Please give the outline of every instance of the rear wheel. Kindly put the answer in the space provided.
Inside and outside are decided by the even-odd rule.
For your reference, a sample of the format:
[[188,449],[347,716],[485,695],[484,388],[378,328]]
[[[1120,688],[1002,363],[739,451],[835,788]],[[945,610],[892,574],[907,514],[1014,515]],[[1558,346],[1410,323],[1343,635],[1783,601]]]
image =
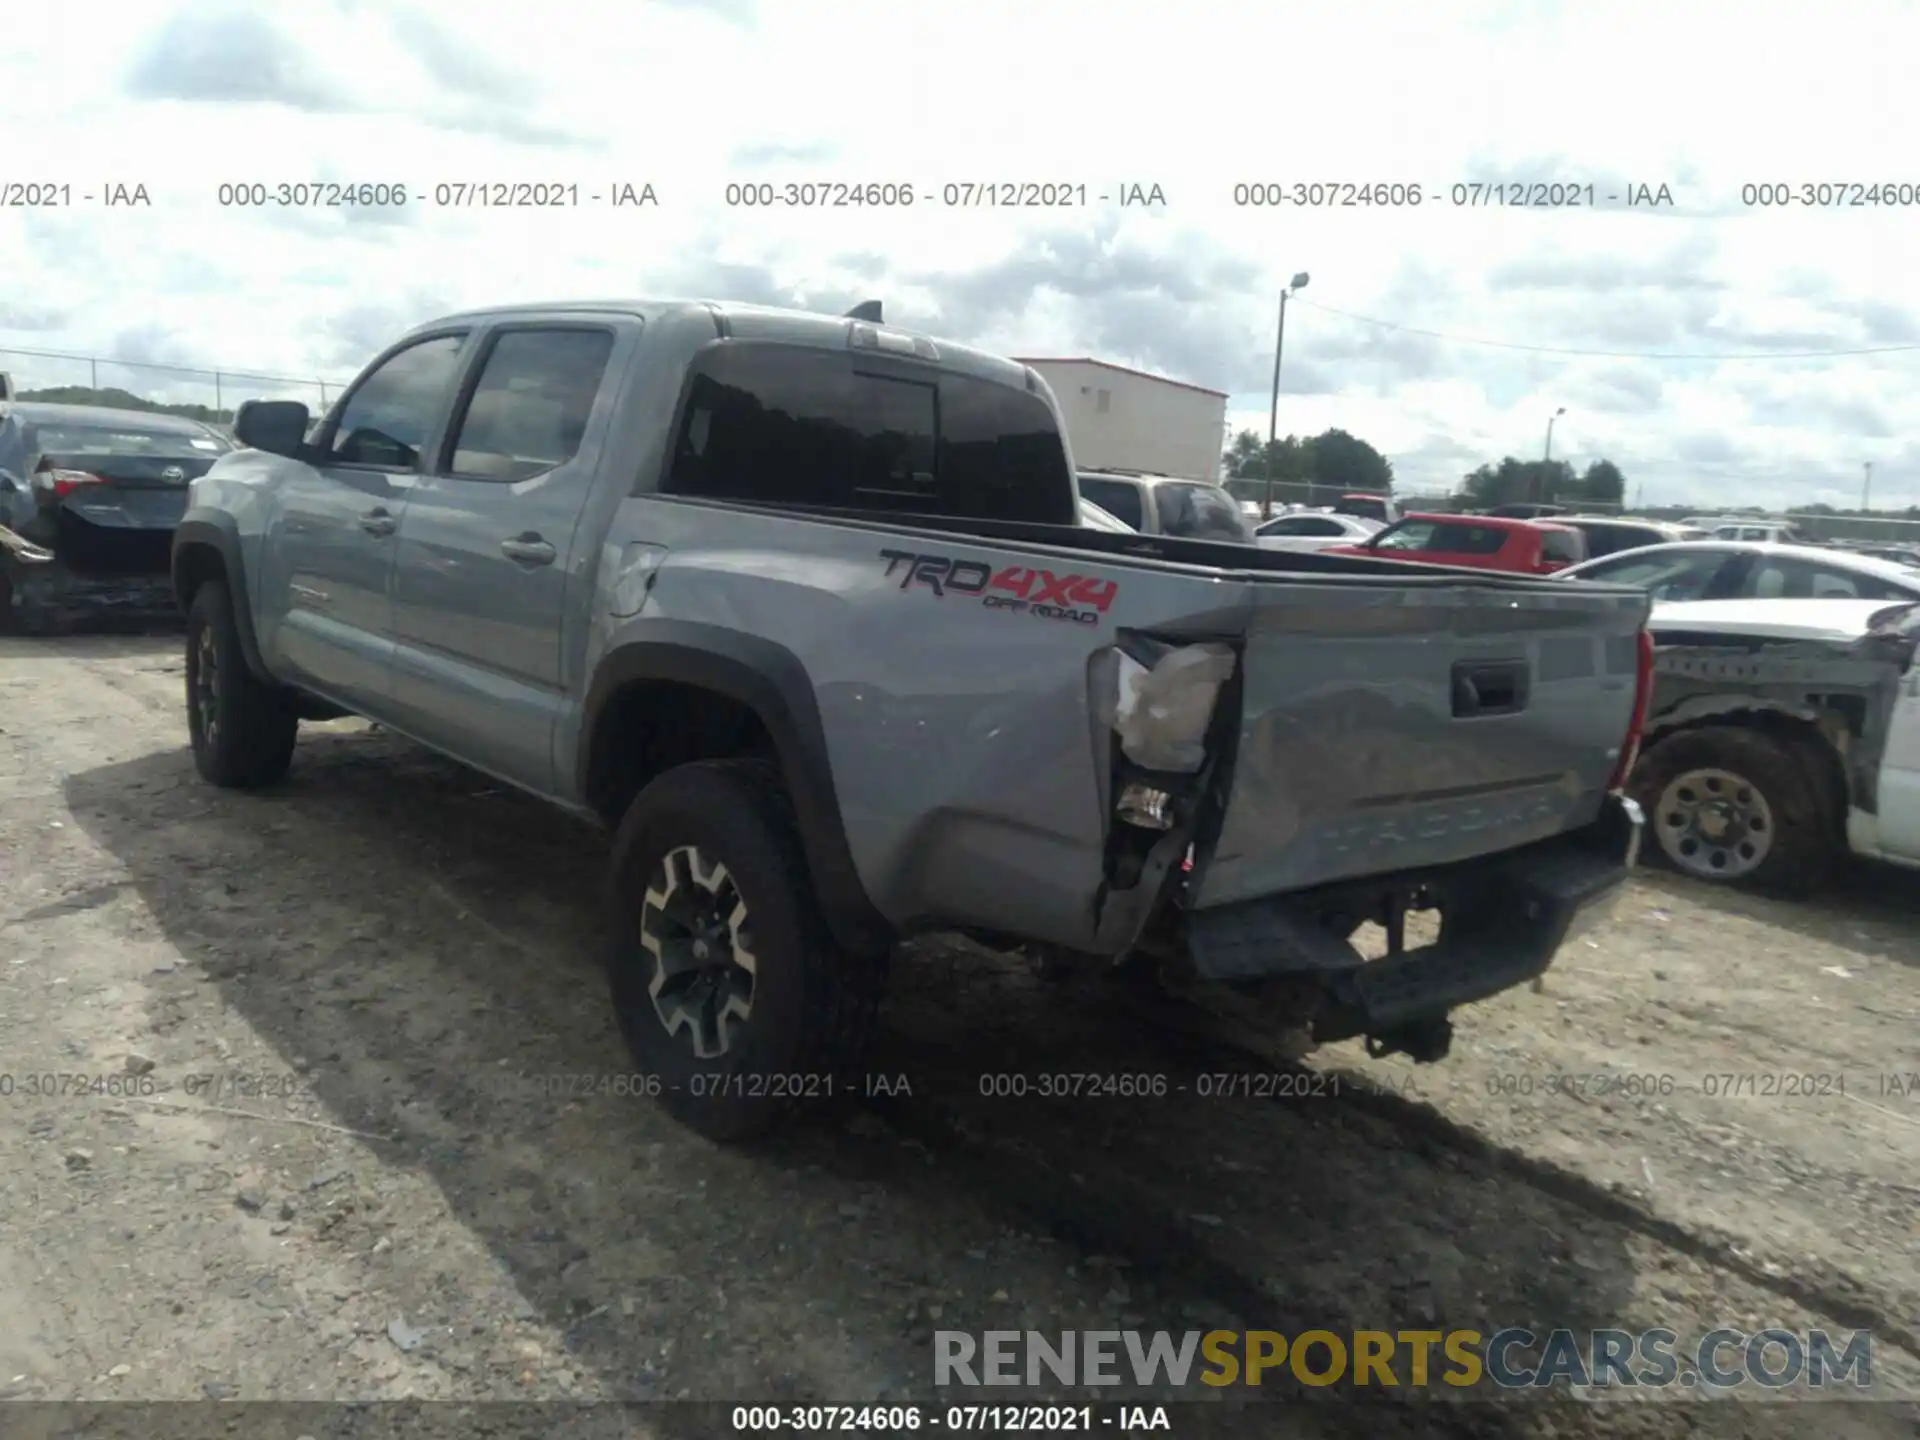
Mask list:
[[776,767],[762,760],[730,760],[684,764],[653,781],[633,801],[620,827],[611,864],[610,984],[617,1017],[634,1062],[671,1113],[691,1128],[715,1140],[744,1142],[800,1112],[825,1110],[860,1093],[884,976],[884,956],[851,955],[835,943],[819,909],[789,802]]
[[1636,766],[1631,788],[1646,813],[1658,852],[1667,863],[1690,877],[1798,896],[1811,892],[1829,875],[1842,852],[1833,802],[1818,768],[1797,752],[1795,745],[1753,728],[1713,726],[1680,732],[1654,745]]
[[221,787],[247,789],[273,784],[286,774],[297,734],[297,717],[288,694],[263,682],[248,668],[225,583],[210,579],[195,591],[188,615],[185,674],[189,733],[195,764],[203,778]]

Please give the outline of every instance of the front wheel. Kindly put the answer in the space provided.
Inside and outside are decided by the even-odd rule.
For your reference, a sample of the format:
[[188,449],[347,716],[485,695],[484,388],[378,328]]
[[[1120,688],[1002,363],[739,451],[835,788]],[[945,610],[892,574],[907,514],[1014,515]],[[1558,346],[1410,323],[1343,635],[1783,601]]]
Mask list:
[[204,779],[224,788],[251,789],[275,783],[284,777],[290,763],[299,721],[286,694],[260,680],[247,666],[227,588],[222,581],[208,580],[195,591],[188,613],[185,672],[189,736],[196,767]]
[[620,827],[611,863],[609,976],[617,1019],[633,1059],[675,1118],[713,1140],[742,1141],[757,1137],[797,1112],[829,1108],[860,1093],[884,975],[884,957],[853,955],[835,944],[819,908],[786,791],[775,766],[755,759],[685,764],[654,780],[633,800]]
[[1631,782],[1634,797],[1643,806],[1660,855],[1673,868],[1701,880],[1743,885],[1793,897],[1810,893],[1828,876],[1841,853],[1834,806],[1816,769],[1793,746],[1756,729],[1711,725],[1678,733],[1654,745],[1640,760]]

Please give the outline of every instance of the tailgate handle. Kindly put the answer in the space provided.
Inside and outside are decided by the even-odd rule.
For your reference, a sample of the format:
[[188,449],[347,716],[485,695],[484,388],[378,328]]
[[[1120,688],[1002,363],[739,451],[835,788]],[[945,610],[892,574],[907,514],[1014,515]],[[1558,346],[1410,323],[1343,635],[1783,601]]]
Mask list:
[[1452,673],[1452,712],[1456,719],[1515,714],[1524,710],[1528,699],[1530,672],[1526,661],[1463,661],[1455,664]]

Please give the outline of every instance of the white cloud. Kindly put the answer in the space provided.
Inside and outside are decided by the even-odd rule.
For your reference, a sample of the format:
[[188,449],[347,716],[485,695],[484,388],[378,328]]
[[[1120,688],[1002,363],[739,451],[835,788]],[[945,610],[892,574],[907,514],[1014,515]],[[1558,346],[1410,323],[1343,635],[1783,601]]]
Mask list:
[[[1289,314],[1281,430],[1350,429],[1388,452],[1408,489],[1446,488],[1478,460],[1536,453],[1556,407],[1555,455],[1614,458],[1649,502],[1851,502],[1867,460],[1881,503],[1920,504],[1920,352],[1763,361],[1671,358],[1920,345],[1920,166],[1911,165],[1908,58],[1920,49],[1920,22],[1904,4],[1622,5],[1350,3],[1315,11],[1218,3],[758,3],[747,0],[520,7],[318,1],[289,7],[99,5],[47,11],[10,39],[0,103],[16,153],[7,178],[71,184],[71,209],[0,212],[0,259],[10,280],[0,346],[340,379],[403,325],[459,305],[573,295],[700,293],[831,305],[878,294],[895,318],[1014,352],[1094,354],[1234,391],[1230,418],[1265,432],[1276,286],[1298,268],[1314,277]],[[1113,194],[1129,183],[1163,188],[1165,208],[814,210],[728,208],[728,182],[832,180],[900,181],[937,196],[943,184],[1028,179]],[[221,208],[220,183],[320,180],[404,183],[415,201],[386,215]],[[1668,185],[1672,211],[1454,206],[1453,185],[1531,179],[1593,188],[1597,198]],[[1236,208],[1235,183],[1416,183],[1427,193],[1419,208]],[[1810,212],[1742,206],[1742,184],[1858,181],[1905,187],[1914,205]],[[580,206],[542,212],[434,208],[433,186],[493,178],[578,185]],[[76,199],[114,181],[147,186],[151,209],[105,209]],[[621,211],[585,198],[622,182],[654,184],[659,208]],[[3,360],[27,384],[78,380],[87,372],[14,353]],[[197,382],[111,369],[114,383],[184,398]]]

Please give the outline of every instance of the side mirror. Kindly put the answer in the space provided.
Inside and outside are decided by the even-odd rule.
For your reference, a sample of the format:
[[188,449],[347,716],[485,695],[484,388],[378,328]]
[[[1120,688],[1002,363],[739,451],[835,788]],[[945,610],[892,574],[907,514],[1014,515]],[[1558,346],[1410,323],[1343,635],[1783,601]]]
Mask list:
[[294,458],[302,454],[310,418],[308,408],[300,402],[279,400],[244,401],[236,412],[232,431],[241,446]]

